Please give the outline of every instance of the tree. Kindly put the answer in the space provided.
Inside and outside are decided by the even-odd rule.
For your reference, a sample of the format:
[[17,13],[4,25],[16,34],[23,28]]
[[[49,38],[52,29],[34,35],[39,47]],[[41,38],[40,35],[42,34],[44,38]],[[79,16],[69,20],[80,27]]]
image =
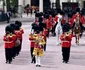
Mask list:
[[6,0],[7,6],[7,10],[10,10],[10,8],[18,7],[18,0]]

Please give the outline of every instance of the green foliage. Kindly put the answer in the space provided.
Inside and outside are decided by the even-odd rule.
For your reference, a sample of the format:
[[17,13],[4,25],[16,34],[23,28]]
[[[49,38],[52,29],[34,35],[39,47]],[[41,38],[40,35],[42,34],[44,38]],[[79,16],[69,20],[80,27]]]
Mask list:
[[6,0],[7,6],[17,6],[18,4],[18,0]]
[[14,6],[18,5],[18,0],[10,0],[10,4]]
[[18,4],[18,0],[10,0],[10,5],[15,6],[19,5]]

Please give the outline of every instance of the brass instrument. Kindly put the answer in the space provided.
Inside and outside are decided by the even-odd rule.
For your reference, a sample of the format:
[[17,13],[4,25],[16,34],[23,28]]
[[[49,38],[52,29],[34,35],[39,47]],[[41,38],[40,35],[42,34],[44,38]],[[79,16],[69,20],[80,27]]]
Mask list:
[[21,43],[19,39],[17,38],[16,42],[15,40],[15,45],[16,47],[20,45]]
[[66,32],[65,35],[68,36],[70,35],[70,32]]
[[68,36],[73,32],[71,30],[67,32],[65,32],[65,36],[64,39],[67,35]]

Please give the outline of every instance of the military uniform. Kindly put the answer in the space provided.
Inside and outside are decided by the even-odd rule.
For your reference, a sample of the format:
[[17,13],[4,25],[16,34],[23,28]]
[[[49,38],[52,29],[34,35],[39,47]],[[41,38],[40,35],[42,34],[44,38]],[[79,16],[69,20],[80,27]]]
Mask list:
[[60,37],[62,49],[62,52],[63,62],[67,63],[69,61],[70,53],[71,41],[73,36],[71,32],[69,32],[69,28],[66,24],[64,25],[63,26],[63,33]]
[[36,62],[35,57],[33,54],[34,47],[35,43],[35,35],[31,33],[29,35],[30,44],[30,48],[31,58],[32,59],[31,63],[35,63]]
[[36,66],[41,66],[40,59],[41,61],[40,57],[44,55],[43,47],[45,43],[44,39],[41,35],[37,35],[36,37],[34,49],[33,54],[35,56],[36,60]]
[[14,37],[12,33],[14,30],[11,26],[7,25],[9,26],[6,26],[5,30],[6,34],[5,34],[3,39],[5,43],[4,47],[5,49],[5,51],[6,63],[11,63],[12,61],[13,54],[12,53],[13,51],[12,50],[14,46],[15,36]]

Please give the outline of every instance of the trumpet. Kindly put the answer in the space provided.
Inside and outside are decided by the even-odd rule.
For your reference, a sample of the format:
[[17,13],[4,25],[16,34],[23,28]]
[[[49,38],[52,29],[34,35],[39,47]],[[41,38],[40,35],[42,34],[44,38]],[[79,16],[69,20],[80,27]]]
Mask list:
[[68,36],[71,34],[68,32],[66,32],[65,35]]

